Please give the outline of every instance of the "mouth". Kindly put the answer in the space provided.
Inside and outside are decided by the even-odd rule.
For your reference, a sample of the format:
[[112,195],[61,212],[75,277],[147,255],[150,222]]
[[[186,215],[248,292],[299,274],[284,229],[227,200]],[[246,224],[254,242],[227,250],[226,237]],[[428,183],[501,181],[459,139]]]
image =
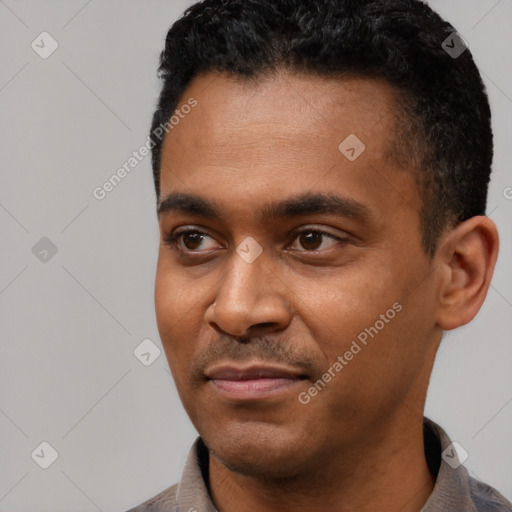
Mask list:
[[227,398],[235,400],[256,400],[271,397],[290,390],[304,381],[308,377],[296,369],[282,366],[273,366],[254,363],[249,365],[243,365],[225,364],[212,367],[205,372],[206,380],[213,385],[215,389]]

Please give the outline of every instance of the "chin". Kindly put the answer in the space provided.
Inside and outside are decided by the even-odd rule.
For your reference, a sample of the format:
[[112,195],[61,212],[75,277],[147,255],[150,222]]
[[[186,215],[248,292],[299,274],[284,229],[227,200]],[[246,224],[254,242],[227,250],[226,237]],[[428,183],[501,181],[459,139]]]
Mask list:
[[252,424],[238,425],[225,429],[209,430],[200,435],[211,453],[226,467],[232,471],[246,476],[264,478],[292,478],[299,474],[303,469],[309,467],[309,460],[307,446],[304,437],[300,435],[296,426],[287,428],[269,424]]

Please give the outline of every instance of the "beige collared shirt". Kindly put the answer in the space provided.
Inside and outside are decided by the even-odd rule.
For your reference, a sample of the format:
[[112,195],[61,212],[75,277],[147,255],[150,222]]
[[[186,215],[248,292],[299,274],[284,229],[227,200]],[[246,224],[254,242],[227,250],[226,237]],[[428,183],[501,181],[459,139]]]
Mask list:
[[[512,512],[512,504],[494,488],[470,476],[465,467],[459,463],[457,453],[451,446],[451,441],[445,431],[433,421],[424,416],[424,437],[425,453],[430,470],[437,477],[433,491],[420,512]],[[208,451],[201,438],[197,438],[189,453],[180,482],[164,490],[156,496],[129,510],[128,512],[218,512],[208,493],[207,483],[208,461]]]

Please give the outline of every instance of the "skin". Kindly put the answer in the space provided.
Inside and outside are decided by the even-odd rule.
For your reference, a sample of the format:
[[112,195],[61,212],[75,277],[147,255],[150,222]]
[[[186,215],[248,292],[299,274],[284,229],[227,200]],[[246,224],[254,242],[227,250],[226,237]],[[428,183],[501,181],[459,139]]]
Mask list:
[[[210,492],[219,512],[301,511],[419,511],[432,491],[435,481],[426,464],[422,433],[422,419],[428,383],[442,332],[468,323],[477,313],[487,292],[498,252],[498,235],[494,223],[486,217],[475,217],[444,231],[433,259],[427,258],[421,245],[420,218],[421,194],[410,172],[399,168],[387,157],[394,133],[394,90],[383,81],[358,78],[338,80],[280,72],[251,83],[215,73],[202,74],[189,85],[180,104],[193,97],[199,103],[164,139],[161,175],[161,200],[175,192],[196,194],[219,205],[220,220],[172,210],[159,214],[161,241],[156,277],[155,300],[158,328],[180,398],[195,427],[210,450]],[[298,369],[306,378],[267,399],[241,402],[225,397],[203,374],[212,365],[228,361],[245,362],[251,360],[279,362]],[[265,220],[259,216],[262,203],[279,201],[308,192],[334,194],[362,203],[370,214],[367,221],[330,214],[312,214]],[[403,307],[306,405],[298,400],[350,347],[356,337],[396,303]],[[367,147],[352,163],[337,148],[349,134],[355,134]],[[264,250],[256,260],[248,264],[235,250],[250,235]],[[181,237],[181,253],[165,243],[165,237],[179,227],[202,231],[203,238]],[[348,241],[311,237],[311,229],[323,230]]]

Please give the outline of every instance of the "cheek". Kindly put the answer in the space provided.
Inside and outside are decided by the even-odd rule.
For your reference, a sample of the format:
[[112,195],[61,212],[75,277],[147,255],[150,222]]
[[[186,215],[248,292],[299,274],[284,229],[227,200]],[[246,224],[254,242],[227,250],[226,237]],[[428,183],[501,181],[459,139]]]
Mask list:
[[167,332],[170,330],[175,318],[176,312],[175,306],[176,306],[175,296],[171,279],[159,269],[158,270],[156,276],[154,298],[156,319],[162,343],[165,343],[167,336]]
[[190,294],[185,293],[186,287],[176,279],[175,274],[163,268],[159,262],[156,275],[154,296],[156,320],[160,337],[171,371],[175,377],[180,366],[179,361],[187,357],[187,348],[190,344],[179,341],[187,340],[196,329],[192,324],[192,318],[194,301]]
[[172,328],[179,328],[179,320],[192,310],[194,303],[194,297],[192,292],[195,288],[184,280],[183,276],[171,265],[170,258],[161,252],[158,261],[155,282],[155,288],[154,297],[156,318],[159,328],[165,332]]
[[383,405],[388,405],[407,383],[421,356],[417,346],[411,338],[411,309],[402,304],[408,293],[405,277],[400,275],[399,269],[381,263],[374,266],[367,264],[319,281],[311,281],[306,293],[295,288],[294,293],[302,299],[296,303],[301,305],[297,312],[302,319],[322,356],[323,371],[334,373],[329,389],[321,398],[332,407],[333,414],[337,415],[337,404],[344,404],[338,414],[363,414],[370,403],[378,410]]
[[[362,264],[357,268],[343,269],[336,275],[327,276],[319,280],[311,280],[306,288],[294,289],[294,294],[302,300],[296,302],[299,309],[298,314],[308,319],[304,322],[314,331],[313,338],[319,340],[327,340],[322,348],[326,351],[335,352],[337,356],[351,340],[366,328],[373,326],[380,316],[392,308],[394,303],[400,300],[403,294],[402,287],[397,277],[391,269],[382,268],[382,264],[376,268]],[[389,316],[396,312],[391,311]]]

